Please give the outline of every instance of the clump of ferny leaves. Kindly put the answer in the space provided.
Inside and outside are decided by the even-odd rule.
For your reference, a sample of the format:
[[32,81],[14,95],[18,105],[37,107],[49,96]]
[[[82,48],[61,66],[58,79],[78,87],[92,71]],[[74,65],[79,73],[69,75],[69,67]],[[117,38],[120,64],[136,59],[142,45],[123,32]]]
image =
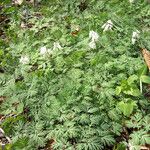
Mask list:
[[[77,0],[70,1],[65,0],[56,2],[41,1],[38,6],[32,7],[24,2],[20,7],[13,7],[14,13],[10,14],[10,25],[6,33],[9,39],[5,46],[0,47],[5,51],[2,54],[0,49],[1,66],[5,71],[1,76],[0,96],[7,97],[0,107],[0,114],[6,115],[15,114],[15,116],[8,117],[0,124],[7,134],[12,137],[12,147],[16,150],[24,149],[27,150],[35,150],[44,148],[50,141],[53,141],[51,145],[55,150],[98,150],[111,149],[116,147],[117,143],[123,142],[125,147],[132,147],[136,145],[136,150],[143,144],[149,144],[147,134],[149,130],[148,121],[149,111],[148,109],[149,103],[142,93],[132,94],[134,87],[139,90],[139,82],[138,78],[132,80],[131,76],[136,74],[138,77],[138,72],[144,63],[138,47],[145,45],[150,50],[149,39],[150,36],[148,19],[150,16],[147,2],[141,0],[132,2],[127,0],[122,1],[118,0],[112,0],[108,1],[104,0],[99,1],[95,0],[84,3]],[[129,136],[131,140],[122,138],[125,126],[128,129],[136,128]],[[146,122],[145,131],[141,130],[142,124],[142,120]],[[135,138],[138,133],[144,141],[139,142],[140,137],[136,140]],[[136,119],[139,120],[137,126],[131,121]],[[116,87],[118,87],[122,89],[116,95]],[[73,26],[78,26],[78,30],[70,28]],[[20,26],[24,20],[24,27]],[[145,115],[145,119],[138,118]],[[127,113],[126,109],[130,109]]]

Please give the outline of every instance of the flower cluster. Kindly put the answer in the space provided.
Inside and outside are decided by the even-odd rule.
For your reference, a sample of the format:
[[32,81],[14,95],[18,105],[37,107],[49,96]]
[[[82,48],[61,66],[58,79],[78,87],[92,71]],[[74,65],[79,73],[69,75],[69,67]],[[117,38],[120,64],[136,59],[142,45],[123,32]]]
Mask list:
[[130,3],[133,3],[135,1],[133,0],[129,0]]
[[113,28],[113,24],[111,20],[108,20],[102,27],[102,28],[104,32],[112,29]]
[[53,46],[53,50],[59,49],[63,49],[62,48],[59,43],[60,42],[54,42]]
[[[62,49],[61,44],[60,46],[59,42],[54,42],[53,47],[53,49],[47,49],[46,46],[41,47],[40,50],[40,55],[43,56],[47,56],[47,54],[52,54],[52,50],[58,50],[56,49],[60,50]],[[99,37],[98,33],[92,30],[89,33],[89,40],[90,38],[89,47],[92,49],[96,49],[96,42],[98,41]],[[111,20],[108,20],[104,25],[103,23],[102,28],[104,32],[112,29],[113,28],[113,24]],[[139,40],[139,36],[140,32],[137,30],[132,33],[132,39],[131,39],[133,46],[137,40],[138,38]],[[20,61],[20,63],[24,64],[28,64],[29,63],[29,59],[28,56],[21,56]]]
[[139,36],[140,32],[137,30],[133,32],[132,35],[132,39],[131,39],[133,46],[137,40],[138,38],[139,40]]
[[20,63],[25,64],[29,64],[29,57],[27,56],[21,56],[20,61]]
[[[91,41],[89,43],[89,47],[92,49],[96,49],[96,42],[97,42],[99,37],[98,33],[92,30],[92,31],[89,32],[89,39],[91,39]],[[113,26],[113,22],[110,20],[109,20],[104,24],[103,24],[101,28],[103,29],[103,32],[110,30],[112,30]],[[137,30],[132,33],[132,37],[131,41],[134,46],[135,42],[139,39],[139,34],[141,33]]]
[[13,2],[15,3],[13,4],[20,5],[23,3],[23,0],[14,0]]
[[[98,33],[92,30],[92,31],[89,32],[89,38],[91,41],[89,43],[89,47],[93,49],[96,49],[96,42],[98,41],[99,37]],[[107,31],[112,29],[113,25],[112,21],[110,20],[108,20],[102,27],[103,31]]]
[[48,51],[45,46],[43,47],[41,47],[40,50],[40,55],[44,55],[47,54],[47,50]]
[[91,39],[90,44],[89,42],[89,47],[93,49],[96,49],[96,42],[97,42],[99,37],[98,33],[94,31],[90,31],[89,34],[89,39]]
[[[40,55],[43,56],[47,56],[48,54],[52,54],[52,49],[47,49],[46,46],[44,46],[40,48]],[[25,55],[26,56],[21,56],[20,61],[20,63],[26,65],[24,64],[29,64],[29,57]],[[59,49],[58,50],[62,49],[61,44],[60,46],[59,42],[54,42],[53,46],[53,50]]]
[[99,36],[97,32],[91,31],[90,30],[89,37],[91,40],[92,41],[94,42],[98,41]]
[[44,46],[40,48],[40,55],[43,56],[47,56],[48,54],[52,54],[52,50],[51,49],[47,49],[46,46]]

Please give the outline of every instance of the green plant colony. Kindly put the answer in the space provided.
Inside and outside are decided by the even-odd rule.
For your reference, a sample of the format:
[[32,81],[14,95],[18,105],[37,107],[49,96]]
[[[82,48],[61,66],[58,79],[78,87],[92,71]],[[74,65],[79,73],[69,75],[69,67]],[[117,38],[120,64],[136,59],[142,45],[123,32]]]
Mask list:
[[1,81],[0,95],[6,98],[1,105],[0,110],[1,114],[8,116],[1,123],[1,127],[5,130],[6,134],[12,138],[12,144],[7,147],[16,150],[32,150],[43,149],[48,142],[53,141],[51,144],[54,150],[102,150],[106,149],[123,150],[127,148],[131,150],[139,150],[141,145],[150,144],[150,120],[149,113],[150,100],[148,96],[150,80],[148,70],[142,57],[140,50],[142,48],[150,49],[150,5],[147,1],[141,0],[130,1],[128,0],[91,0],[83,2],[76,0],[66,0],[48,1],[44,0],[35,6],[24,2],[19,6],[9,6],[9,3],[2,3],[6,6],[2,11],[10,18],[9,27],[5,30],[6,38],[1,40],[1,47],[0,51],[1,67],[4,71],[0,76]]

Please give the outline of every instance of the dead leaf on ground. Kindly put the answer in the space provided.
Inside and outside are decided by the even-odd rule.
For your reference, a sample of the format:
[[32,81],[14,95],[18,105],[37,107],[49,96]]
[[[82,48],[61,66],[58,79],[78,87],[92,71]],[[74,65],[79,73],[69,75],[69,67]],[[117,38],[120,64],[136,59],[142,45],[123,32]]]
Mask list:
[[140,150],[150,150],[150,148],[145,146],[141,146]]
[[51,139],[47,142],[46,146],[44,150],[53,150],[53,145],[55,142],[55,140],[54,139]]
[[0,96],[0,105],[6,98],[6,96]]
[[142,48],[141,51],[145,61],[150,71],[150,51],[146,50],[148,49]]

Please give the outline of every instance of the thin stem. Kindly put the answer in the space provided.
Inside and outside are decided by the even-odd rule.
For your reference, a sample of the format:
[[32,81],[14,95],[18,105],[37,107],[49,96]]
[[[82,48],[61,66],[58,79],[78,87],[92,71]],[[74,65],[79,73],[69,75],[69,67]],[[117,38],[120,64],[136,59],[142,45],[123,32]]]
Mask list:
[[143,90],[142,87],[142,82],[140,78],[140,90],[141,94]]

